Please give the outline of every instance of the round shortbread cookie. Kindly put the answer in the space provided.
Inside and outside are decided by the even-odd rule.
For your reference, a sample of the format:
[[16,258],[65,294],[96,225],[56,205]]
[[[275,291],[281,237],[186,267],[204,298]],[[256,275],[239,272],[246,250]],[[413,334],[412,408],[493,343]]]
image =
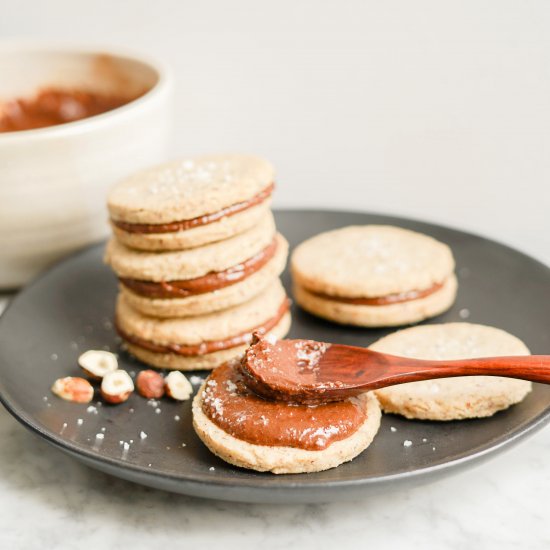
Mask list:
[[454,302],[457,290],[457,280],[454,273],[444,281],[442,288],[423,298],[387,305],[376,306],[351,304],[328,299],[309,292],[298,284],[294,285],[293,293],[296,301],[302,308],[313,314],[337,323],[368,327],[396,326],[415,323],[440,314],[449,309]]
[[[224,341],[253,330],[263,325],[273,319],[286,299],[286,292],[277,278],[269,287],[249,301],[229,309],[196,317],[162,319],[145,316],[130,306],[124,295],[120,294],[117,301],[116,312],[117,327],[130,338],[134,337],[160,346],[165,345],[197,346],[209,342]],[[247,346],[235,346],[222,351],[186,356],[171,352],[153,351],[129,341],[126,346],[137,357],[148,363],[158,367],[190,369],[195,368],[210,368],[242,353]],[[287,312],[278,323],[279,331],[276,335],[281,336],[289,329],[290,317]]]
[[128,248],[115,239],[111,239],[107,245],[105,256],[105,262],[109,264],[119,277],[156,282],[181,280],[197,278],[212,272],[217,272],[225,270],[247,260],[265,248],[272,242],[275,235],[275,226],[273,215],[267,211],[265,215],[257,225],[246,231],[223,241],[213,243],[197,248],[179,251],[155,252],[140,251]]
[[[241,357],[249,346],[248,344],[238,346],[224,350],[196,356],[184,356],[172,353],[159,353],[148,350],[141,347],[126,343],[125,345],[128,351],[137,358],[148,365],[159,368],[187,371],[194,370],[209,370],[217,367],[231,360]],[[291,322],[291,317],[290,313],[286,313],[281,319],[278,324],[268,332],[272,334],[277,338],[284,338],[287,334],[290,328]]]
[[198,345],[206,341],[213,341],[224,340],[247,331],[261,325],[275,316],[281,305],[286,298],[286,293],[278,278],[263,292],[251,300],[233,308],[197,317],[182,318],[160,319],[143,315],[130,306],[123,295],[119,295],[117,302],[116,311],[117,324],[125,333],[160,345],[165,344]]
[[230,216],[226,216],[215,222],[181,231],[162,233],[136,233],[126,231],[111,223],[112,230],[117,239],[128,247],[148,251],[180,250],[198,247],[206,244],[220,241],[231,237],[249,229],[259,223],[262,218],[267,215],[271,202],[269,198],[257,205]]
[[364,403],[367,413],[367,418],[357,431],[347,438],[333,443],[326,449],[314,451],[290,447],[264,446],[250,443],[236,438],[221,429],[205,415],[202,409],[202,403],[203,385],[193,400],[193,426],[200,439],[213,453],[232,465],[264,472],[268,471],[277,474],[283,474],[317,472],[333,468],[356,457],[370,445],[379,428],[381,415],[380,408],[375,396],[371,393],[363,394],[360,398]]
[[[531,382],[503,377],[471,376],[408,383],[381,389],[375,392],[385,413],[399,414],[411,419],[438,420],[455,420],[490,416],[519,402],[531,391]],[[495,356],[529,355],[529,350],[521,340],[502,330],[493,327],[464,323],[451,323],[436,325],[426,325],[408,328],[386,336],[370,346],[372,350],[405,357],[433,360],[448,360]]]
[[454,261],[450,247],[428,236],[401,228],[390,226],[367,225],[363,226],[350,226],[320,234],[303,242],[294,250],[291,260],[292,273],[295,283],[306,290],[342,298],[374,298],[411,291],[426,290],[446,280],[454,270]]
[[208,214],[214,213],[233,205],[251,199],[274,182],[274,173],[272,164],[256,156],[236,155],[210,155],[177,161],[150,168],[130,176],[113,187],[108,196],[108,207],[111,218],[116,221],[139,224],[160,224],[192,219]]
[[214,291],[181,298],[150,298],[137,294],[121,284],[120,291],[131,306],[145,315],[164,318],[173,317],[182,317],[200,315],[226,309],[248,301],[268,287],[282,272],[285,266],[288,252],[288,242],[279,234],[277,238],[277,248],[275,254],[271,260],[256,272],[239,282]]

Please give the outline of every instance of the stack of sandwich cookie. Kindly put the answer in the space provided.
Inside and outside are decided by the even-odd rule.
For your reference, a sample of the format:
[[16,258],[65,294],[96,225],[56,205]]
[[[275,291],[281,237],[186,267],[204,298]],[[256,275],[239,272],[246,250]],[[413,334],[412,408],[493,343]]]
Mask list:
[[417,322],[444,312],[454,303],[457,289],[457,280],[454,274],[454,261],[452,253],[448,246],[428,236],[397,227],[368,225],[364,226],[352,226],[320,234],[301,243],[294,251],[291,262],[295,299],[300,306],[311,313],[338,323],[372,327],[393,326]]
[[116,310],[117,329],[132,354],[152,366],[185,370],[212,368],[242,353],[255,330],[272,331],[280,337],[287,333],[290,322],[288,300],[278,278],[285,267],[289,243],[277,232],[269,205],[274,171],[266,161],[252,157],[229,155],[204,157],[173,163],[145,171],[122,182],[111,191],[108,202],[114,234],[107,246],[105,258],[119,278],[120,293]]

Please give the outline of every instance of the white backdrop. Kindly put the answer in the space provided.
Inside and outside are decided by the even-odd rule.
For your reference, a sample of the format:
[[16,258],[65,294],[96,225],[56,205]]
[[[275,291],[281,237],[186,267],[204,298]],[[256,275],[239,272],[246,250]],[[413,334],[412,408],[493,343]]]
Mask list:
[[278,173],[277,206],[350,208],[408,215],[473,230],[515,245],[550,263],[550,4],[547,0],[393,1],[249,0],[214,1],[184,0],[86,1],[70,0],[0,0],[0,36],[56,39],[122,45],[165,59],[175,70],[177,81],[173,156],[220,151],[239,151],[263,154],[275,163]]

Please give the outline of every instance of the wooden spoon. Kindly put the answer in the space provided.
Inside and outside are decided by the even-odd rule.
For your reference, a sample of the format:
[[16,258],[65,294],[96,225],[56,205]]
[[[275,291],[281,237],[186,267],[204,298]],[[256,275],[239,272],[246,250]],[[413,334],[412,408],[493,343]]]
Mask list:
[[405,358],[373,351],[365,348],[343,345],[322,343],[309,340],[281,340],[273,342],[255,335],[253,343],[246,353],[240,366],[246,385],[256,393],[266,398],[297,403],[313,404],[340,400],[383,387],[410,382],[447,377],[489,375],[523,379],[535,382],[550,383],[550,356],[539,355],[481,358],[446,361],[434,361]]

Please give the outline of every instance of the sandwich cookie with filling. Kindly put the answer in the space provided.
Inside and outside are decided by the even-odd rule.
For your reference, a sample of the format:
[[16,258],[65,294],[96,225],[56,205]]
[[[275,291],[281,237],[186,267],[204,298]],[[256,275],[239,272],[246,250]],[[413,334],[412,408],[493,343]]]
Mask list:
[[118,332],[130,353],[145,363],[155,367],[180,370],[211,369],[242,355],[251,341],[253,332],[270,333],[282,338],[288,332],[290,325],[289,301],[279,280],[275,279],[266,289],[247,302],[222,311],[194,317],[162,319],[143,315],[130,305],[124,293],[119,295],[116,307],[116,327]]
[[129,247],[145,250],[177,250],[195,247],[228,238],[255,225],[268,210],[274,185],[274,171],[272,165],[264,159],[243,155],[209,155],[169,163],[142,171],[122,181],[113,187],[108,196],[108,207],[113,232],[118,240]]
[[455,264],[452,252],[448,246],[426,235],[393,226],[366,225],[347,227],[319,234],[301,243],[294,251],[291,258],[291,269],[294,286],[294,295],[298,304],[310,313],[338,323],[370,327],[394,326],[418,322],[446,311],[454,302],[457,289],[457,280],[453,272]]
[[[261,398],[248,388],[243,368],[246,361],[252,353],[252,360],[273,361],[269,347],[277,345],[266,338],[253,344],[247,351],[242,366],[237,362],[223,365],[211,373],[195,397],[192,406],[194,428],[199,437],[212,452],[230,464],[259,471],[267,471],[278,474],[316,472],[335,467],[354,458],[368,447],[379,429],[381,413],[377,400],[373,393],[365,393],[356,397],[336,402],[314,405],[303,405]],[[302,358],[303,350],[296,349],[296,358]]]
[[[469,376],[408,383],[377,390],[376,394],[385,413],[399,414],[411,419],[434,420],[455,420],[490,416],[523,400],[532,388],[531,382],[510,378],[486,376]],[[379,340],[369,347],[375,351],[417,359],[436,360],[447,360],[503,356],[529,355],[529,350],[521,340],[502,330],[488,326],[465,323],[450,323],[446,324],[418,326],[398,331]]]
[[273,215],[268,211],[258,224],[244,232],[222,241],[183,251],[147,252],[128,248],[113,238],[107,245],[105,260],[119,276],[121,293],[132,307],[145,315],[164,318],[200,315],[225,309],[246,302],[267,288],[283,271],[288,253],[288,244],[282,235],[276,233]]

